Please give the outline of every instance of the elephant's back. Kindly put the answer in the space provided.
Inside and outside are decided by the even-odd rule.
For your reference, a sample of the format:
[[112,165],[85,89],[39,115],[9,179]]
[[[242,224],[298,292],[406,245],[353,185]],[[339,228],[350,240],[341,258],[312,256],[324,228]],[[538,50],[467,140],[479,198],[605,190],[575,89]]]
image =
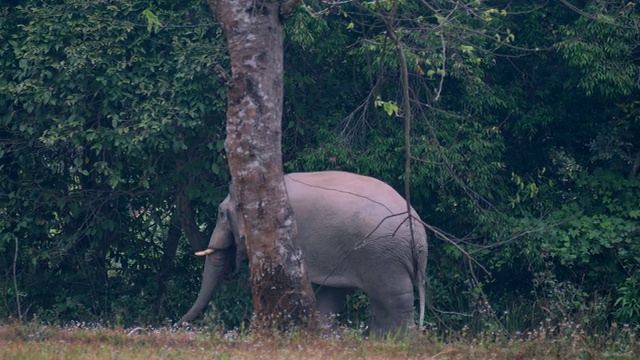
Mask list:
[[406,203],[404,198],[389,185],[377,179],[352,173],[339,171],[323,171],[321,172],[295,173],[289,174],[285,177],[287,189],[292,202],[303,203],[311,210],[336,212],[342,214],[349,214],[361,213],[368,214],[374,217],[382,216],[386,217],[406,212]]
[[[363,270],[361,266],[344,266],[352,261],[370,261],[389,264],[394,261],[402,266],[411,267],[412,259],[408,258],[412,252],[408,249],[411,239],[406,213],[406,201],[391,186],[379,180],[369,177],[346,172],[334,171],[299,173],[288,174],[285,178],[287,189],[298,225],[300,240],[312,280],[315,273],[324,274],[330,272],[335,278],[336,284],[340,282],[340,271],[335,269],[343,268],[347,272],[354,269]],[[426,247],[426,234],[423,226],[414,221],[414,235],[420,248]],[[345,280],[359,278],[362,274],[344,274]]]

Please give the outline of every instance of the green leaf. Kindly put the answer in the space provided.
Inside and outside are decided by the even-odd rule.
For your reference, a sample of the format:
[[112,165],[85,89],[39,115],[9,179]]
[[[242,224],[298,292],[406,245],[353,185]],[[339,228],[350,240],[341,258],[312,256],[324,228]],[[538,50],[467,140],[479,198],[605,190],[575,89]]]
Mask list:
[[145,17],[147,21],[147,31],[150,32],[158,32],[160,29],[162,25],[157,15],[154,14],[151,10],[147,8],[142,13]]
[[460,49],[461,49],[463,53],[467,53],[469,54],[473,52],[473,47],[468,45],[460,45]]
[[384,102],[383,105],[383,107],[386,113],[390,116],[397,113],[399,109],[398,105],[394,102]]
[[219,175],[221,171],[221,170],[218,164],[216,163],[212,163],[211,166],[211,170],[215,175]]

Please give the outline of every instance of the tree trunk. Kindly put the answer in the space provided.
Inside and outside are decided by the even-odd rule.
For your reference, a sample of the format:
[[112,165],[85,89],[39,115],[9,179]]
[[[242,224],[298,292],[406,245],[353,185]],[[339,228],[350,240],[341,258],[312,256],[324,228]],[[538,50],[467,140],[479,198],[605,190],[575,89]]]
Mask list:
[[305,328],[314,327],[317,322],[314,297],[302,260],[293,213],[284,184],[281,147],[281,123],[283,96],[283,28],[281,17],[285,8],[290,11],[296,3],[273,0],[208,0],[209,6],[223,29],[227,41],[231,63],[232,75],[228,85],[227,135],[225,145],[232,181],[232,189],[236,195],[244,226],[249,260],[254,309],[253,327],[257,330],[276,329],[284,332],[291,326]]
[[640,151],[638,151],[638,152],[636,155],[635,160],[632,166],[632,168],[629,174],[629,178],[631,179],[635,177],[640,169]]
[[174,267],[173,264],[182,232],[179,217],[179,210],[175,209],[172,215],[166,238],[163,244],[163,254],[160,263],[159,269],[156,275],[156,279],[157,287],[155,305],[156,309],[162,309],[166,293],[168,279]]
[[176,195],[176,213],[179,218],[181,227],[194,253],[206,249],[208,242],[208,238],[200,231],[197,223],[196,222],[194,211],[188,198],[184,190],[180,190]]

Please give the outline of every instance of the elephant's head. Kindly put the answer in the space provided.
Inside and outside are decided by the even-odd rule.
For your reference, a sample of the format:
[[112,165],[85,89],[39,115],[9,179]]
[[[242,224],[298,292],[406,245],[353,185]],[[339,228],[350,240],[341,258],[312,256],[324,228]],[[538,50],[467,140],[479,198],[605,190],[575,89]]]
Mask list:
[[237,202],[232,191],[229,194],[218,207],[218,214],[215,228],[209,242],[208,248],[195,254],[198,256],[207,256],[217,251],[225,250],[234,248],[236,257],[236,269],[244,264],[247,259],[244,224],[239,211]]
[[[197,252],[196,256],[206,256],[201,287],[197,300],[189,311],[180,319],[176,325],[191,321],[203,313],[207,305],[227,275],[233,270],[234,266],[238,268],[245,263],[247,258],[244,228],[244,223],[240,215],[237,203],[231,191],[230,193],[219,206],[216,225],[206,250]],[[232,262],[235,256],[235,264]]]

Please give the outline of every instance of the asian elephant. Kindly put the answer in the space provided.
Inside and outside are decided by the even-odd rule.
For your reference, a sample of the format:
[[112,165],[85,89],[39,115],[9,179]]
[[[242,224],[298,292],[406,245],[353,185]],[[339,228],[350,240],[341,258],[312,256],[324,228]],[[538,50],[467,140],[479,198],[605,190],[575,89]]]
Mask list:
[[[323,172],[292,173],[285,176],[285,183],[298,227],[299,241],[309,278],[314,287],[318,308],[321,313],[338,313],[344,305],[348,293],[354,289],[361,289],[368,295],[370,302],[370,331],[374,334],[383,334],[398,331],[402,332],[415,328],[414,313],[414,285],[419,291],[419,325],[423,322],[425,303],[425,274],[427,258],[427,238],[425,229],[413,208],[411,216],[413,239],[411,232],[405,199],[386,183],[373,178],[340,171]],[[237,267],[247,259],[244,237],[233,194],[229,194],[219,206],[217,222],[207,249],[196,255],[207,255],[200,292],[193,306],[179,321],[177,325],[188,322],[201,315],[222,281],[233,267],[234,255]]]

